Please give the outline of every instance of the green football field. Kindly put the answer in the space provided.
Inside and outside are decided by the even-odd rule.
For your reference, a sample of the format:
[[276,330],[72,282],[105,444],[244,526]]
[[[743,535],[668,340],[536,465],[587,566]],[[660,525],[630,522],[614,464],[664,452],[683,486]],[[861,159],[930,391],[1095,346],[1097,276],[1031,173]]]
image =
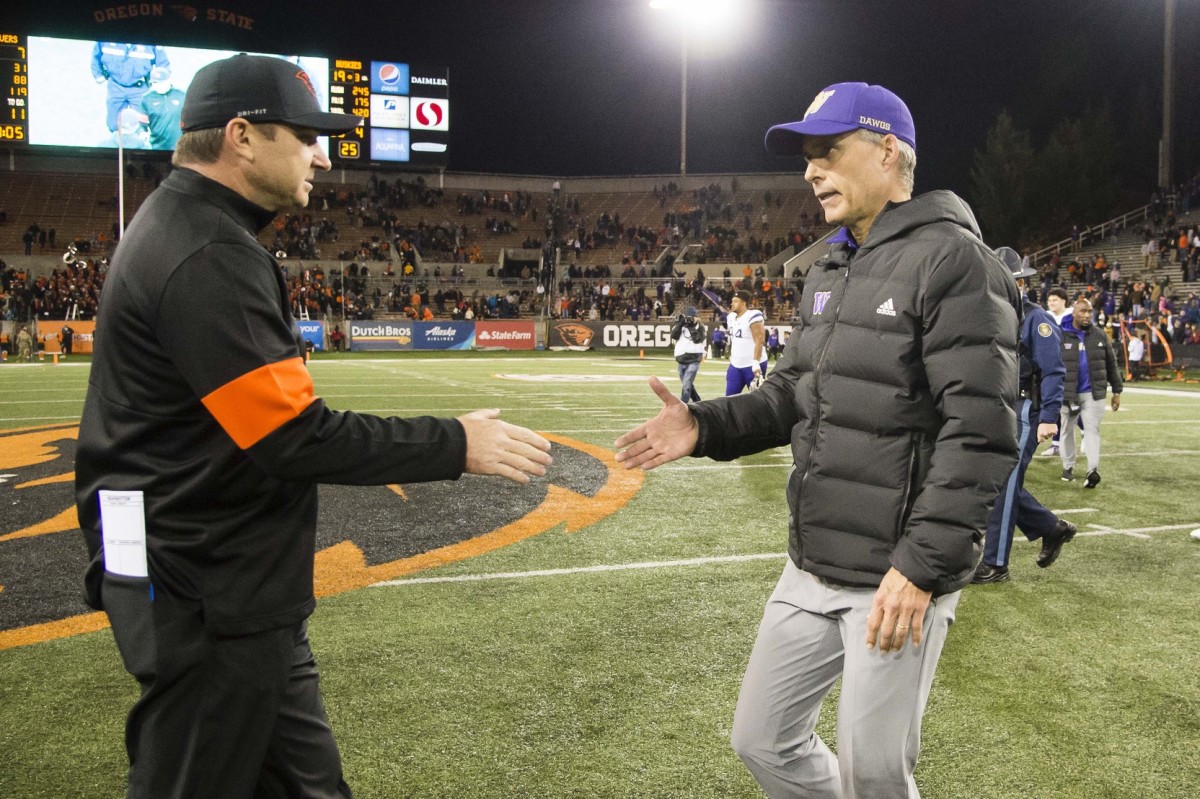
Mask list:
[[[405,415],[458,415],[480,407],[500,407],[503,418],[553,436],[557,466],[525,490],[475,476],[453,483],[370,489],[323,488],[319,605],[309,627],[348,781],[359,799],[561,797],[719,799],[762,795],[728,746],[734,704],[762,608],[785,562],[787,450],[779,448],[731,464],[685,459],[638,478],[616,471],[612,440],[658,410],[647,376],[678,386],[673,360],[585,354],[479,355],[316,358],[310,366],[318,391],[333,408]],[[1200,526],[1200,395],[1195,385],[1162,382],[1128,387],[1120,411],[1103,419],[1103,481],[1095,491],[1061,481],[1058,459],[1035,457],[1026,485],[1050,508],[1078,524],[1081,533],[1049,570],[1035,568],[1036,546],[1016,536],[1009,583],[966,588],[938,672],[925,721],[917,781],[925,799],[1009,799],[1019,797],[1195,799],[1200,793],[1200,543],[1188,535]],[[67,636],[71,618],[89,618],[77,598],[82,542],[55,517],[69,506],[69,455],[74,440],[36,439],[47,425],[71,430],[82,408],[88,366],[0,366],[0,586],[0,660],[0,798],[94,799],[124,796],[123,719],[137,692],[106,629]],[[724,363],[707,363],[696,386],[704,398],[724,390]],[[819,731],[833,746],[834,689]]]

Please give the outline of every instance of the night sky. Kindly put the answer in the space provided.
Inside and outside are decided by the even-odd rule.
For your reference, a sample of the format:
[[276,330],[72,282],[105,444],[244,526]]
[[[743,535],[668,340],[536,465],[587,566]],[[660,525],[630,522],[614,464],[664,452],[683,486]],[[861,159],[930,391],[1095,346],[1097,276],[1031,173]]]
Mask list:
[[[859,80],[886,85],[907,101],[916,120],[918,140],[917,191],[943,187],[967,193],[971,160],[1002,108],[1040,144],[1058,119],[1107,104],[1123,140],[1122,156],[1147,162],[1152,185],[1161,120],[1163,4],[1160,0],[744,0],[740,23],[703,38],[698,31],[689,41],[688,174],[798,170],[799,162],[771,158],[762,147],[763,134],[774,123],[799,119],[817,91],[830,83]],[[564,176],[678,173],[681,26],[642,0],[442,0],[438,2],[265,2],[258,0],[191,1],[199,19],[189,23],[167,2],[163,18],[96,22],[118,3],[66,1],[40,4],[9,0],[0,11],[0,28],[36,35],[139,40],[363,58],[449,66],[452,81],[451,171]],[[1200,161],[1200,106],[1200,1],[1178,0],[1176,19],[1176,180],[1195,173]],[[250,29],[208,18],[229,11],[251,21]]]

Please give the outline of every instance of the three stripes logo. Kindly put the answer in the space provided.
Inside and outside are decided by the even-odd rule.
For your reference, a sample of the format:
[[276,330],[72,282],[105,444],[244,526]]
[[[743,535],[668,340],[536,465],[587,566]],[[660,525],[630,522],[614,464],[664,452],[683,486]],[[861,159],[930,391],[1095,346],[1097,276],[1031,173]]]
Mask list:
[[893,298],[889,298],[876,309],[877,314],[888,316],[896,317],[896,311],[894,307]]

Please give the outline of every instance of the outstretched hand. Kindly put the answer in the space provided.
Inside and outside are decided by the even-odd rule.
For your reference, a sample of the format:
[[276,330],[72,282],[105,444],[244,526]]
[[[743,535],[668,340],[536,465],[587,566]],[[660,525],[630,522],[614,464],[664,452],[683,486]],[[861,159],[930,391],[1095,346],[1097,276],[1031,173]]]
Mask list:
[[658,415],[640,425],[616,440],[615,445],[620,451],[615,456],[617,461],[624,464],[627,469],[639,467],[646,471],[690,454],[695,450],[699,433],[698,424],[686,405],[676,396],[656,377],[650,377],[649,382],[651,388],[664,404]]
[[518,483],[527,484],[531,476],[543,476],[552,461],[549,442],[534,431],[499,420],[499,410],[489,409],[476,411],[457,418],[466,432],[467,448],[465,472],[472,474],[501,476]]

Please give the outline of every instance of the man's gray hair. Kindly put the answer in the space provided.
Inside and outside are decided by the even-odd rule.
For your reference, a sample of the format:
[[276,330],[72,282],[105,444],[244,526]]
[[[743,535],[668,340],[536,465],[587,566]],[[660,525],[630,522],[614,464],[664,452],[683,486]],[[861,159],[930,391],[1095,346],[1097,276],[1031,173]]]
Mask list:
[[[899,179],[906,190],[911,194],[915,184],[915,171],[917,159],[915,151],[910,145],[901,140],[897,139],[900,155],[897,171]],[[876,144],[882,144],[885,135],[860,127],[857,131],[861,138]]]

